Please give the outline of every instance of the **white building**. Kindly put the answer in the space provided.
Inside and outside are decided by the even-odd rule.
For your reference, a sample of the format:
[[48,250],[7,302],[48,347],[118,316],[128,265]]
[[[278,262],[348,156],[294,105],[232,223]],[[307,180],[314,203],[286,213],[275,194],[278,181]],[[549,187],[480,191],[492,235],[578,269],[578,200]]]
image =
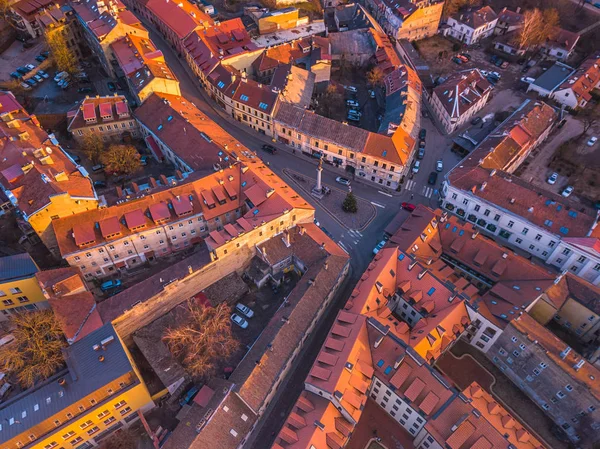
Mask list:
[[496,26],[498,18],[496,14],[491,7],[486,6],[481,8],[475,9],[471,8],[458,13],[453,16],[448,18],[447,25],[443,32],[445,36],[450,36],[468,45],[472,45],[492,35]]

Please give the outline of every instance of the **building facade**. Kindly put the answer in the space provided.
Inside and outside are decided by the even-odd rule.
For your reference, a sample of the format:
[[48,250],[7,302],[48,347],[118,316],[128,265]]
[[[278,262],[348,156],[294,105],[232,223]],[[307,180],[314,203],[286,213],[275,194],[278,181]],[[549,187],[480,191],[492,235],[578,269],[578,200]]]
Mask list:
[[370,0],[367,3],[367,7],[379,24],[384,30],[386,34],[398,39],[405,39],[412,41],[423,39],[435,35],[437,32],[442,13],[444,3],[437,1],[423,1],[413,2],[403,1],[399,3],[387,0],[381,2]]
[[470,8],[459,12],[453,16],[449,17],[447,22],[447,26],[443,31],[444,35],[452,37],[462,42],[467,45],[472,45],[492,35],[496,26],[498,19],[496,14],[491,7],[487,6],[476,9]]
[[0,258],[0,321],[6,320],[13,314],[33,310],[40,308],[47,308],[46,298],[37,282],[36,274],[40,271],[34,261],[27,253],[11,256],[7,256]]

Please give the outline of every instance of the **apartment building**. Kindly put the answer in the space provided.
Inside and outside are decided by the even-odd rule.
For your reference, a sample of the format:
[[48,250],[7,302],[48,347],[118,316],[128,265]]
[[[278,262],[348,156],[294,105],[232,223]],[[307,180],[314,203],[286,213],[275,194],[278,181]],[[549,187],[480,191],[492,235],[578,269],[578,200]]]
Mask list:
[[442,2],[429,0],[412,2],[408,1],[374,0],[369,0],[366,4],[367,8],[377,21],[387,35],[391,36],[397,39],[405,39],[411,41],[418,40],[433,36],[437,33],[439,22],[441,18],[444,3]]
[[542,46],[542,51],[549,57],[564,62],[571,56],[581,36],[577,33],[568,31],[560,28],[557,28],[554,33],[550,36]]
[[561,84],[553,90],[550,97],[561,104],[572,109],[584,108],[591,99],[591,91],[600,88],[600,52],[589,57]]
[[128,35],[135,35],[148,39],[148,32],[134,14],[126,9],[121,1],[111,0],[107,2],[81,2],[73,3],[73,8],[77,15],[85,41],[92,52],[100,62],[108,74],[112,77],[116,77],[114,67],[111,63],[112,58],[111,43]]
[[460,11],[454,15],[448,18],[446,26],[443,30],[443,35],[452,37],[462,42],[467,45],[472,45],[492,35],[496,26],[498,20],[498,16],[490,6],[475,8],[468,8]]
[[126,139],[139,137],[140,134],[137,121],[133,117],[125,96],[116,95],[103,97],[99,96],[92,98],[88,96],[80,103],[76,109],[68,114],[69,122],[67,129],[72,135],[75,140],[81,144],[83,143],[86,135],[95,134],[102,138],[106,142],[119,143]]
[[599,411],[600,405],[600,395],[598,381],[600,371],[556,337],[526,313],[511,322],[502,335],[491,348],[487,355],[504,373],[519,388],[557,425],[561,427],[573,444],[582,447],[591,447],[598,441],[600,425]]
[[451,134],[473,118],[486,104],[490,96],[493,87],[477,68],[453,73],[441,84],[434,88],[430,96],[428,94],[429,103],[434,115],[447,134]]
[[95,447],[104,439],[118,429],[126,427],[139,418],[138,412],[142,413],[152,408],[154,404],[144,382],[131,356],[110,322],[64,350],[66,367],[45,381],[0,404],[0,415],[2,426],[0,433],[0,444],[7,448],[52,448],[64,446],[83,448]]
[[27,253],[17,254],[18,255],[0,257],[0,322],[6,320],[13,314],[47,307],[46,299],[41,290],[36,279],[36,274],[41,272],[32,258]]
[[110,46],[113,58],[110,63],[115,67],[116,75],[125,78],[130,92],[134,95],[136,101],[139,105],[154,92],[176,95],[180,95],[179,81],[168,66],[161,51],[157,49],[152,41],[143,37],[134,35],[127,35],[113,42]]
[[499,35],[504,35],[518,30],[522,28],[524,21],[524,15],[520,13],[522,8],[518,7],[513,11],[505,7],[498,13],[498,19],[494,30],[494,34]]
[[56,241],[51,224],[54,219],[97,208],[98,200],[87,172],[81,167],[75,164],[63,151],[55,137],[46,133],[35,116],[29,115],[10,92],[0,92],[0,129],[4,135],[1,145],[3,159],[0,163],[0,183],[5,194],[19,214],[18,225],[25,235],[37,235],[53,254],[58,255]]

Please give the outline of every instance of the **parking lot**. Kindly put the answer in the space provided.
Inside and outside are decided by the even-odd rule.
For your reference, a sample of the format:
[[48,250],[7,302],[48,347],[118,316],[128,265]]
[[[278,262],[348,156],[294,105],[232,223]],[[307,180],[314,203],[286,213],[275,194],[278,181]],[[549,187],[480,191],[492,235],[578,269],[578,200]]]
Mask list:
[[[0,55],[0,84],[12,84],[10,81],[14,79],[9,75],[13,72],[15,72],[18,67],[32,64],[37,67],[41,64],[34,58],[42,52],[47,50],[47,46],[43,39],[39,39],[30,41],[33,46],[27,49],[22,42],[15,40],[9,48]],[[43,69],[46,65],[42,65]],[[29,76],[24,77],[28,78]]]

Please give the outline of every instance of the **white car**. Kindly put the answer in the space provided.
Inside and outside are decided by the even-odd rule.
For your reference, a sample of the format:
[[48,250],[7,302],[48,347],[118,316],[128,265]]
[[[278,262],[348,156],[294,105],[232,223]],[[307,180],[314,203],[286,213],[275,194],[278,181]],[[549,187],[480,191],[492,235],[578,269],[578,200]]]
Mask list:
[[413,166],[412,171],[415,174],[419,172],[420,166],[420,161],[418,160],[416,160]]
[[64,79],[64,78],[68,76],[68,73],[63,71],[59,73],[53,78],[56,83],[57,81],[57,83]]
[[373,250],[373,254],[375,254],[376,255],[384,246],[386,242],[387,241],[383,240],[382,241],[378,243],[378,244]]
[[34,70],[36,66],[32,64],[27,64],[25,67],[30,70]]
[[24,82],[20,83],[20,85],[23,89],[28,90],[32,89],[30,88],[32,87],[28,84]]
[[495,71],[493,71],[488,74],[495,77],[497,77],[499,79],[501,78],[501,74]]
[[558,173],[554,172],[549,176],[549,177],[547,180],[548,184],[554,185],[556,182],[558,177]]
[[587,145],[591,147],[592,146],[597,142],[598,138],[594,136],[592,137],[588,140]]
[[347,105],[351,107],[359,107],[359,103],[357,101],[353,100],[347,100]]
[[39,83],[42,83],[44,80],[44,78],[38,74],[36,74],[32,77]]
[[37,70],[39,71],[37,73],[43,77],[44,79],[48,79],[49,77],[49,73],[48,75],[45,71],[41,70]]
[[489,73],[489,72],[485,70],[481,70],[481,69],[479,70],[481,74],[485,77],[487,77]]
[[349,186],[350,184],[350,180],[346,178],[342,177],[337,177],[335,181],[343,185]]
[[566,186],[561,193],[562,196],[564,197],[568,197],[570,196],[574,189],[574,187],[572,186]]
[[248,318],[252,318],[254,315],[254,311],[244,304],[238,303],[236,305],[236,310],[243,314],[244,316]]
[[436,171],[438,172],[442,172],[443,170],[443,162],[441,159],[436,162]]
[[235,313],[230,316],[231,321],[243,329],[245,329],[248,327],[248,323],[244,318],[239,315]]
[[533,83],[535,80],[534,78],[530,77],[521,77],[521,81],[524,83],[529,84]]
[[353,86],[344,86],[345,89],[351,92],[356,93],[357,93],[357,88]]

